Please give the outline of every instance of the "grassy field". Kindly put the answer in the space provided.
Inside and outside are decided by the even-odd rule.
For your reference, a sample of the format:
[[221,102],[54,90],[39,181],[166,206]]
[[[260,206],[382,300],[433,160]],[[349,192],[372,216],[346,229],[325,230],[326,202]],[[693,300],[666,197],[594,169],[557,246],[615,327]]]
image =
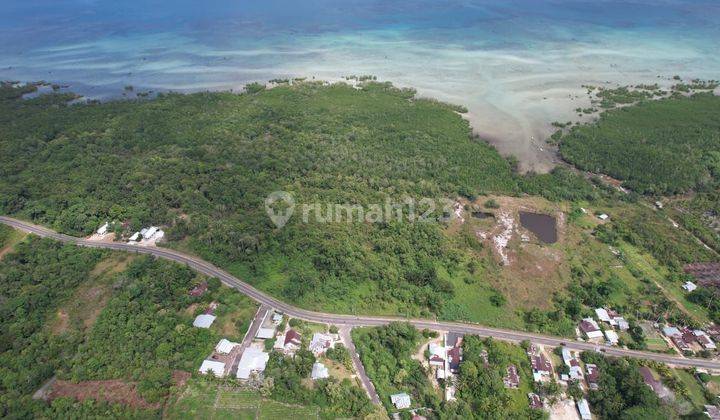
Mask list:
[[669,272],[650,255],[642,252],[635,247],[627,243],[623,242],[620,247],[620,249],[625,257],[628,266],[631,270],[635,270],[654,283],[661,289],[668,299],[677,303],[679,308],[689,314],[700,323],[704,324],[709,322],[707,310],[698,305],[687,300],[680,284],[675,284],[671,283],[666,280]]
[[27,234],[21,231],[13,229],[4,225],[0,225],[0,259],[7,253],[11,251],[15,244],[19,242],[27,236]]
[[305,419],[319,418],[319,412],[318,408],[284,404],[263,398],[255,391],[234,388],[201,379],[192,379],[177,400],[168,406],[164,417],[176,419],[223,419],[227,418],[242,419],[288,419],[292,418]]
[[[688,412],[693,410],[689,407],[687,407],[687,403],[696,409],[702,409],[707,402],[704,395],[704,389],[700,382],[690,373],[685,370],[680,369],[676,369],[672,371],[687,390],[687,398],[679,397],[677,403],[682,412]],[[686,400],[685,405],[683,400]]]

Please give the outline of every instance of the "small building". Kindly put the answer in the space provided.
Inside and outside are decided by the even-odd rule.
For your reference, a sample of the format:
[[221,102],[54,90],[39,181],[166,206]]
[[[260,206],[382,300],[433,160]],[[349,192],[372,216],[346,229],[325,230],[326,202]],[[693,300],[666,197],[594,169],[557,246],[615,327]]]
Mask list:
[[588,402],[583,398],[576,402],[578,410],[579,413],[582,420],[592,420],[592,414],[591,414]]
[[670,338],[674,345],[682,352],[690,352],[693,350],[692,349],[688,343],[684,340],[683,340],[682,336],[671,336]]
[[717,407],[719,406],[713,405],[704,405],[704,413],[709,419],[714,420],[720,420],[720,408]]
[[598,216],[599,219],[604,221],[610,218],[609,217],[607,214],[603,213],[599,215]]
[[206,314],[201,314],[196,317],[193,323],[194,328],[195,327],[202,328],[209,328],[212,324],[216,318],[214,315]]
[[406,393],[395,394],[391,395],[391,401],[394,406],[398,409],[405,409],[411,407],[411,401],[410,396]]
[[695,283],[688,281],[682,285],[682,288],[688,292],[692,292],[697,289],[698,286]]
[[530,360],[533,373],[533,378],[535,382],[541,381],[543,376],[550,376],[552,372],[552,366],[550,362],[544,355],[545,354],[539,353],[541,354],[535,354],[530,356]]
[[516,366],[511,363],[507,368],[506,376],[503,378],[503,382],[506,388],[516,389],[519,387],[520,381]]
[[611,325],[611,326],[615,326],[615,322],[614,317],[613,319],[605,308],[596,308],[595,311],[597,317],[600,321],[605,322]]
[[680,336],[681,338],[682,334],[682,333],[678,328],[670,326],[667,326],[662,329],[663,334],[667,337]]
[[445,347],[435,342],[431,342],[428,347],[429,357],[429,365],[444,369],[445,365],[446,351]]
[[220,354],[229,354],[235,347],[239,346],[239,343],[232,342],[224,338],[218,342],[218,343],[215,348],[215,351]]
[[97,234],[100,235],[105,235],[108,231],[109,227],[109,223],[106,222],[105,224],[100,227],[97,231]]
[[597,390],[598,388],[599,371],[597,365],[593,364],[585,364],[586,372],[586,379],[589,389],[593,390]]
[[203,295],[208,289],[208,284],[205,280],[199,284],[195,286],[189,291],[189,295],[193,297],[198,297]]
[[153,237],[158,231],[159,230],[157,227],[153,226],[152,227],[145,229],[144,228],[145,232],[143,234],[141,230],[141,232],[144,239],[149,239]]
[[539,395],[538,395],[534,393],[528,393],[529,405],[531,409],[541,409],[543,408],[543,404],[542,400]]
[[329,372],[327,367],[323,364],[319,362],[317,362],[313,364],[311,375],[312,380],[324,379],[329,377]]
[[136,242],[141,237],[141,233],[139,232],[137,232],[130,236],[129,241],[132,242]]
[[608,344],[613,345],[617,345],[619,341],[619,337],[617,333],[613,330],[605,330],[604,333],[607,340]]
[[283,345],[285,352],[291,353],[295,351],[300,348],[301,344],[301,336],[298,332],[293,329],[291,329],[286,332],[284,339]]
[[621,331],[625,331],[629,330],[630,327],[628,321],[627,321],[622,317],[617,317],[614,319],[617,324],[617,328]]
[[579,326],[580,329],[588,339],[595,339],[602,338],[603,334],[595,320],[591,318],[584,318],[581,322]]
[[318,356],[325,353],[328,349],[333,347],[335,343],[334,337],[332,335],[324,333],[314,333],[311,341],[309,345],[309,350],[312,351],[315,356]]
[[256,338],[261,339],[269,339],[275,337],[275,329],[273,328],[261,328],[263,327],[259,328],[256,334]]
[[252,373],[260,373],[264,371],[269,358],[269,354],[253,347],[248,347],[243,353],[239,362],[236,377],[239,379],[249,379]]
[[716,350],[717,348],[715,344],[712,340],[704,331],[700,330],[693,330],[693,334],[695,337],[695,341],[697,341],[704,349],[709,350]]
[[201,365],[199,372],[203,374],[213,373],[216,377],[221,378],[225,376],[225,363],[219,361],[211,360],[204,360]]
[[282,321],[283,317],[282,313],[274,312],[272,316],[272,321],[275,326],[279,326]]
[[563,361],[569,369],[569,378],[579,380],[583,377],[582,369],[578,360],[574,353],[567,348],[563,346],[562,353]]
[[462,347],[454,347],[447,351],[447,355],[448,369],[451,373],[455,374],[459,373],[460,365],[461,360],[462,361]]

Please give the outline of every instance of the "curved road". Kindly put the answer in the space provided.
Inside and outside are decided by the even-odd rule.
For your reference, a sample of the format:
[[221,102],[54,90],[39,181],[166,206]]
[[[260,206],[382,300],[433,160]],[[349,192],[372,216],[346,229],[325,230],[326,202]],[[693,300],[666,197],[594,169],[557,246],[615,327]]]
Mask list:
[[697,367],[720,370],[720,362],[706,359],[691,358],[625,349],[576,341],[569,339],[520,331],[486,327],[477,324],[437,321],[386,316],[357,316],[316,312],[298,308],[281,301],[258,290],[221,269],[196,257],[177,251],[163,248],[139,246],[122,243],[108,243],[96,242],[58,233],[49,229],[9,217],[0,216],[0,223],[40,236],[85,247],[99,248],[147,254],[184,264],[197,271],[211,277],[217,277],[225,284],[234,288],[263,305],[275,308],[291,316],[312,322],[325,323],[348,327],[385,325],[394,321],[408,322],[419,328],[427,328],[476,335],[514,342],[526,340],[552,347],[564,345],[574,350],[600,350],[608,355],[641,358],[684,367]]

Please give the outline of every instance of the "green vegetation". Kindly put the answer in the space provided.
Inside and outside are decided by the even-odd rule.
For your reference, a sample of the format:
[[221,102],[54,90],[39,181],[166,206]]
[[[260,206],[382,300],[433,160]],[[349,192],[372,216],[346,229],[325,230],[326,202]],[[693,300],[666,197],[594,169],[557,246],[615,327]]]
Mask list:
[[560,148],[563,158],[585,170],[604,173],[624,181],[628,187],[640,193],[657,194],[671,194],[678,193],[716,182],[718,175],[715,164],[720,148],[720,98],[710,93],[702,93],[687,97],[680,97],[642,102],[634,106],[604,112],[597,123],[575,127],[562,140]]
[[622,358],[618,359],[606,358],[599,353],[591,352],[584,352],[581,356],[583,362],[597,364],[600,373],[598,383],[600,389],[588,391],[588,399],[592,412],[603,419],[631,419],[672,418],[671,413],[667,407],[663,405],[657,396],[644,382],[638,370],[640,366],[636,360]]
[[277,402],[264,397],[257,391],[244,389],[229,385],[218,384],[216,381],[197,378],[190,380],[185,391],[167,407],[166,418],[179,419],[207,419],[216,418],[259,419],[287,419],[291,418],[310,419],[319,419],[319,413],[317,408]]
[[[409,357],[416,352],[422,334],[409,324],[394,323],[384,327],[353,330],[353,337],[363,363],[378,392],[383,403],[390,412],[396,411],[390,401],[390,395],[406,391],[411,397],[412,406],[428,408],[439,418],[534,418],[538,419],[547,416],[544,412],[529,409],[526,394],[532,390],[532,375],[527,357],[522,347],[473,336],[466,336],[463,343],[463,361],[460,366],[455,403],[441,403],[440,390],[434,390],[428,379],[429,372],[417,361]],[[502,379],[509,364],[514,364],[518,370],[521,386],[516,390],[505,389]],[[489,365],[484,364],[483,352],[487,352]],[[444,383],[440,381],[441,388]]]
[[[85,402],[76,404],[59,400],[50,406],[30,399],[30,395],[52,376],[77,381],[96,379],[113,379],[136,383],[140,396],[148,402],[161,401],[172,389],[171,372],[175,369],[194,371],[202,360],[210,353],[220,336],[215,325],[222,326],[225,319],[232,327],[237,316],[251,317],[256,307],[249,299],[228,288],[223,288],[211,281],[209,291],[199,299],[189,296],[188,291],[200,278],[186,267],[144,256],[131,259],[109,258],[108,253],[59,243],[31,236],[18,244],[0,262],[0,363],[0,415],[22,417],[27,412],[52,414],[72,409],[92,415],[116,417],[147,416],[151,412],[123,409],[102,403]],[[210,330],[191,328],[195,313],[187,309],[194,307],[201,312],[211,300],[219,302],[218,319]],[[245,331],[228,331],[224,329],[219,332],[231,338],[240,339]]]
[[265,389],[269,389],[272,399],[304,405],[313,405],[321,407],[323,416],[332,418],[345,417],[363,417],[372,411],[372,406],[365,392],[347,379],[340,381],[334,378],[316,380],[314,387],[310,388],[302,385],[303,379],[309,377],[316,359],[312,353],[304,346],[292,357],[283,355],[277,352],[272,352],[265,373]]
[[[0,212],[34,220],[73,235],[88,234],[106,221],[128,222],[127,234],[147,224],[165,224],[170,245],[194,252],[277,296],[306,307],[336,311],[403,313],[426,316],[443,313],[443,304],[453,297],[453,285],[438,279],[437,270],[459,273],[466,269],[457,261],[471,258],[466,249],[445,237],[442,224],[360,223],[319,223],[310,215],[310,224],[302,224],[300,203],[384,204],[387,198],[399,202],[403,196],[442,198],[468,197],[488,192],[516,194],[521,189],[509,163],[487,144],[471,136],[469,127],[452,106],[429,100],[415,99],[413,91],[397,89],[386,83],[366,82],[360,91],[348,86],[303,82],[245,94],[209,93],[190,95],[163,95],[153,100],[131,100],[66,106],[67,95],[53,94],[23,101],[8,99],[0,102],[0,169]],[[299,205],[295,216],[284,229],[276,230],[265,213],[264,199],[276,190],[290,191]]]
[[[58,376],[76,381],[98,379],[122,379],[139,381],[141,394],[147,401],[155,402],[168,394],[172,370],[194,371],[203,359],[211,352],[219,337],[209,329],[192,328],[192,314],[187,314],[185,309],[197,299],[188,295],[197,275],[186,267],[164,261],[143,257],[132,262],[127,270],[117,276],[114,287],[118,289],[100,315],[86,340],[80,345],[75,356],[68,367],[58,371]],[[212,292],[221,305],[226,304],[223,294],[237,294],[229,288]],[[245,298],[244,304],[251,304]]]
[[4,248],[9,242],[13,233],[13,229],[8,227],[4,225],[0,225],[0,249]]
[[73,246],[63,246],[53,241],[31,238],[16,245],[15,252],[7,254],[0,262],[0,288],[2,295],[0,301],[0,406],[0,413],[18,397],[35,391],[43,381],[52,376],[55,370],[68,363],[82,339],[81,335],[70,332],[55,337],[44,329],[45,320],[60,300],[68,298],[79,285],[87,279],[90,271],[102,254],[96,250],[80,249]]
[[[498,342],[491,339],[481,339],[476,336],[466,336],[463,342],[463,360],[457,386],[457,402],[444,407],[443,416],[450,418],[491,418],[495,419],[514,418],[535,419],[546,418],[547,414],[542,411],[530,409],[528,405],[527,393],[533,391],[531,370],[527,356],[522,348],[508,343]],[[507,368],[511,363],[517,367],[521,386],[516,390],[505,389],[502,378],[507,374]],[[488,365],[486,367],[482,351],[487,352]]]
[[393,323],[385,327],[353,329],[351,333],[362,362],[368,375],[373,382],[382,402],[389,411],[396,411],[390,400],[390,395],[402,392],[409,393],[413,407],[425,407],[436,409],[440,407],[441,398],[433,389],[429,382],[425,369],[418,361],[411,358],[420,342],[421,334],[412,325],[404,323]]

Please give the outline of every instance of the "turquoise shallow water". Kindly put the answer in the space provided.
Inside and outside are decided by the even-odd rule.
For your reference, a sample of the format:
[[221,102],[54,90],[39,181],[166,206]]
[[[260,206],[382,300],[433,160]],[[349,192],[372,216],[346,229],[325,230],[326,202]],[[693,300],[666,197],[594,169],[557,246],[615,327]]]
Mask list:
[[160,90],[235,89],[250,81],[289,77],[314,77],[333,81],[350,74],[372,74],[400,85],[417,87],[421,94],[467,105],[472,125],[503,152],[517,155],[526,169],[547,170],[554,156],[540,142],[550,131],[549,122],[573,118],[573,109],[586,104],[580,85],[650,82],[668,83],[671,75],[720,79],[720,2],[714,1],[514,1],[414,1],[392,2],[370,1],[293,1],[143,0],[5,0],[0,18],[0,80],[45,80],[67,84],[89,97],[104,98],[120,94],[124,85]]

